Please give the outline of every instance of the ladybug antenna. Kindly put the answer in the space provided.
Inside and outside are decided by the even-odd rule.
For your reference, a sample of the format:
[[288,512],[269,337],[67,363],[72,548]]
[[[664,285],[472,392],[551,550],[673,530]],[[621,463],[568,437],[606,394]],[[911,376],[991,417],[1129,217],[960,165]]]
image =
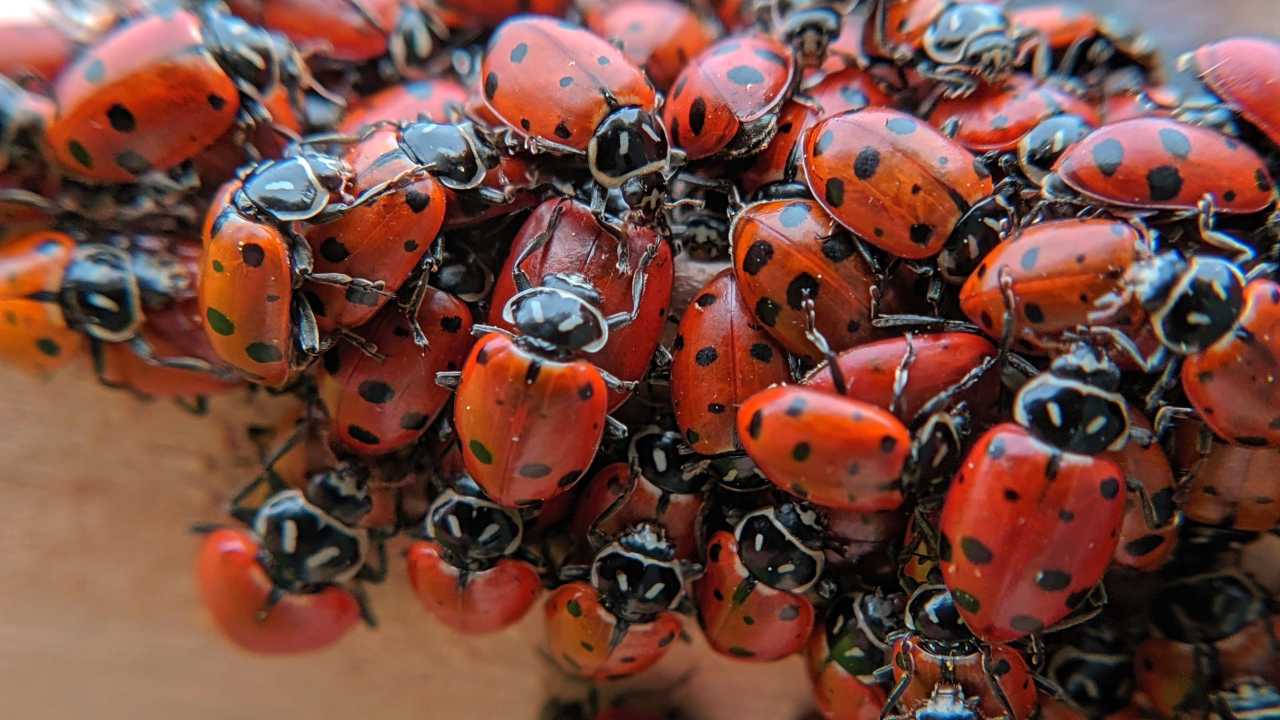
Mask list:
[[889,409],[895,416],[900,414],[904,393],[909,380],[909,370],[916,357],[916,353],[912,339],[912,335],[909,331],[904,334],[906,349],[894,373],[893,390],[892,398]]
[[847,384],[843,373],[838,364],[836,356],[825,337],[816,327],[816,317],[815,304],[812,298],[806,292],[806,296],[802,303],[806,323],[805,336],[815,347],[824,358],[833,381],[833,385],[838,395],[845,395],[847,391]]

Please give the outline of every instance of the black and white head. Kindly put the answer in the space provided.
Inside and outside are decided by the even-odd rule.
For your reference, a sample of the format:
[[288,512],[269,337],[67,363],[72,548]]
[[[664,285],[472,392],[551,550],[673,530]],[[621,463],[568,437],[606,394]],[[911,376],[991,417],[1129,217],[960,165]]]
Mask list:
[[363,463],[341,462],[332,468],[310,475],[305,493],[307,500],[347,525],[355,526],[372,511],[373,502],[368,489],[369,471]]
[[651,483],[667,493],[682,495],[700,493],[714,479],[711,473],[691,462],[694,458],[680,433],[655,427],[650,427],[633,434],[628,450],[628,458],[632,468]]
[[675,557],[675,548],[666,538],[663,529],[651,523],[642,523],[628,529],[615,540],[597,553],[591,568],[591,583],[597,590],[606,609],[623,619],[634,622],[648,621],[660,613],[676,607],[685,595],[684,581],[679,560]]
[[1028,180],[1037,185],[1043,185],[1045,179],[1052,171],[1059,158],[1071,147],[1083,139],[1096,128],[1077,114],[1060,114],[1043,120],[1024,136],[1019,142],[1017,149],[1017,158],[1019,167]]
[[518,329],[521,339],[528,345],[547,354],[558,356],[579,352],[592,353],[601,350],[608,341],[609,333],[608,323],[600,308],[602,301],[600,293],[588,279],[576,273],[554,273],[543,278],[542,284],[517,293],[503,307],[503,319]]
[[595,181],[607,189],[620,188],[630,180],[644,176],[662,176],[668,167],[670,146],[665,127],[658,116],[638,106],[627,106],[614,111],[600,123],[588,144],[587,152],[588,166]]
[[245,177],[241,189],[235,194],[234,201],[238,211],[250,217],[256,217],[280,224],[317,218],[326,208],[334,195],[343,196],[353,176],[351,169],[343,160],[321,153],[305,152],[296,156],[261,162]]
[[1011,72],[1018,50],[1013,30],[1003,3],[962,3],[950,2],[932,22],[924,34],[923,45],[927,58],[938,65],[958,67],[970,74],[991,82],[1000,80]]
[[94,339],[110,342],[123,342],[133,338],[144,320],[141,292],[129,253],[119,248],[104,244],[92,243],[77,246],[61,281],[60,302],[68,326],[84,332]]
[[350,528],[308,501],[300,491],[291,489],[277,493],[267,500],[255,515],[253,529],[261,543],[260,561],[275,584],[287,592],[305,592],[327,584],[344,582],[353,578],[362,567],[367,548],[367,535],[364,531]]
[[427,120],[420,120],[404,125],[400,133],[400,146],[415,164],[427,170],[443,184],[452,190],[467,190],[476,188],[482,183],[489,169],[491,161],[496,163],[492,150],[480,139],[472,123],[437,123]]
[[743,518],[734,530],[741,562],[757,580],[773,588],[801,594],[811,588],[820,577],[825,566],[825,556],[822,546],[825,530],[817,513],[813,510],[791,502],[785,502],[776,506],[754,511]]
[[1135,295],[1149,314],[1152,328],[1161,344],[1176,354],[1187,355],[1206,349],[1235,329],[1244,306],[1245,279],[1236,264],[1222,258],[1203,256],[1186,259],[1176,251],[1169,251],[1132,267],[1127,279],[1132,285]]
[[822,64],[831,43],[839,36],[842,26],[842,15],[834,8],[822,5],[816,5],[809,7],[797,7],[784,14],[781,31],[783,40],[791,47],[799,65],[803,67],[816,67]]
[[458,566],[476,569],[489,566],[495,561],[514,553],[522,542],[523,522],[518,513],[500,506],[484,498],[470,479],[466,478],[466,487],[460,484],[441,493],[431,505],[424,520],[425,534],[444,548],[450,561]]
[[923,585],[915,590],[907,602],[904,615],[907,628],[917,635],[927,647],[937,644],[949,646],[973,641],[973,637],[960,615],[953,597],[949,590],[943,585]]
[[1130,426],[1125,399],[1119,392],[1120,370],[1103,350],[1089,343],[1076,342],[1067,353],[1055,359],[1048,370],[1034,377],[1020,388],[1014,402],[1014,420],[1040,439],[1064,451],[1089,455],[1122,449],[1128,438]]

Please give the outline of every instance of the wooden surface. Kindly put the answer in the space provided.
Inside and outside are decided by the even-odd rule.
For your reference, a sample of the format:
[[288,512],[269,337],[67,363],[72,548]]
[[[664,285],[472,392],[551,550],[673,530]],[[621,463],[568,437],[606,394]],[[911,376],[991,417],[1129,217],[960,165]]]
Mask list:
[[[233,650],[211,631],[195,596],[190,567],[197,541],[185,531],[192,522],[218,520],[228,493],[252,471],[252,453],[242,433],[246,421],[268,422],[274,415],[271,404],[239,395],[217,400],[212,418],[196,418],[164,402],[146,403],[98,387],[88,377],[69,372],[45,384],[0,367],[0,404],[5,424],[0,441],[0,704],[9,718],[124,720],[163,718],[237,720],[241,718],[403,718],[534,718],[548,692],[581,692],[557,678],[536,652],[541,638],[540,612],[512,631],[463,642],[433,622],[408,593],[399,563],[387,584],[371,591],[383,628],[375,632],[359,629],[331,651],[309,657],[263,660]],[[673,691],[696,720],[751,718],[790,720],[809,707],[808,690],[798,659],[760,667],[710,655],[697,639],[691,647],[681,644],[640,684],[660,688],[689,673],[689,680]],[[1270,0],[1117,0],[1103,3],[1122,13],[1139,9],[1149,21],[1169,24],[1160,40],[1172,53],[1231,32],[1280,35],[1280,16]]]

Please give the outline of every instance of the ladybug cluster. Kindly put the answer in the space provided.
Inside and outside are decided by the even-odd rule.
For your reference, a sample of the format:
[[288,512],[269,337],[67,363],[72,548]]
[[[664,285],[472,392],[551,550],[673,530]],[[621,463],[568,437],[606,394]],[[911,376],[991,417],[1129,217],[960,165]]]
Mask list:
[[[109,386],[205,409],[207,397],[251,386],[294,399],[289,416],[259,429],[263,467],[232,500],[229,525],[206,526],[196,565],[201,596],[221,633],[245,650],[278,655],[320,650],[375,616],[363,585],[404,572],[427,614],[461,634],[495,633],[541,608],[548,659],[566,674],[601,683],[641,673],[698,630],[713,651],[750,663],[805,656],[824,718],[1260,718],[1280,715],[1280,605],[1241,560],[1280,525],[1280,222],[1274,178],[1280,167],[1280,42],[1235,37],[1203,46],[1177,61],[1179,79],[1167,85],[1155,47],[1113,20],[1060,2],[1013,10],[1000,0],[619,0],[187,0],[71,4],[52,16],[4,22],[0,69],[0,357],[39,374],[81,362]],[[633,717],[592,703],[548,708],[555,717]]]

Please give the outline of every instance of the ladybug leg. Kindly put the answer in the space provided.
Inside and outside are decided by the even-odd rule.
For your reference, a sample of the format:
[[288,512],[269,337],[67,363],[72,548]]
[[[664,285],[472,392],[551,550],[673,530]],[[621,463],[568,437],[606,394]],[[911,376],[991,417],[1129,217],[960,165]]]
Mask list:
[[296,328],[295,337],[295,344],[304,357],[313,357],[319,355],[322,351],[322,345],[318,325],[312,308],[309,302],[301,292],[295,291],[291,309],[292,318]]
[[421,260],[417,272],[417,279],[414,284],[412,294],[408,300],[399,304],[405,315],[416,346],[425,350],[430,349],[429,341],[418,320],[418,314],[430,285],[428,281],[430,273],[439,269],[443,262],[443,243],[442,238],[438,236],[434,242],[431,249]]
[[564,210],[564,202],[560,201],[554,206],[546,228],[535,235],[528,245],[518,255],[512,265],[512,277],[517,293],[523,292],[533,287],[533,283],[522,268],[525,261],[535,252],[543,247],[554,234],[561,220]]
[[[1157,441],[1164,437],[1167,433],[1178,420],[1195,418],[1196,414],[1193,408],[1164,405],[1155,414],[1152,433]],[[1201,456],[1207,455],[1212,446],[1213,436],[1206,428],[1202,428],[1203,437],[1198,438],[1197,449]],[[1207,445],[1202,441],[1207,438]]]
[[934,90],[943,98],[949,99],[967,97],[977,90],[978,83],[962,69],[954,67],[940,66],[930,62],[922,62],[917,65],[917,71],[924,77],[939,83],[939,90]]
[[[896,656],[895,661],[901,658],[904,672],[893,687],[888,696],[881,712],[881,720],[897,717],[893,712],[900,704],[903,696],[914,678],[914,660],[909,653],[903,653]],[[891,678],[893,673],[890,665],[876,671],[877,677],[886,674]],[[882,673],[885,669],[889,673]]]
[[377,345],[367,340],[355,333],[345,328],[334,328],[333,333],[337,338],[346,342],[357,348],[364,354],[380,362],[385,361],[386,356],[378,351]]
[[435,381],[438,386],[452,390],[456,390],[461,380],[462,371],[439,371],[435,377]]
[[204,416],[208,414],[209,404],[207,396],[203,395],[195,395],[190,398],[182,397],[178,397],[174,398],[174,404],[180,408],[196,416]]
[[639,382],[633,381],[623,381],[610,373],[598,367],[596,369],[608,387],[616,392],[632,392],[637,386]]
[[[956,397],[976,384],[983,376],[1000,362],[999,355],[985,358],[976,366],[970,370],[957,382],[941,391],[927,401],[913,417],[911,421],[913,424],[938,412]],[[1015,356],[1010,354],[1005,360],[1012,360]]]
[[629,435],[629,430],[625,424],[610,416],[605,416],[605,434],[611,438],[619,440],[626,439]]
[[1182,364],[1179,358],[1169,358],[1164,362],[1164,366],[1159,378],[1144,399],[1144,410],[1149,413],[1155,411],[1165,393],[1178,384]]
[[909,381],[909,370],[916,357],[916,353],[910,331],[904,334],[906,349],[894,373],[891,402],[888,410],[895,415],[900,415],[903,395]]
[[1217,230],[1213,228],[1215,212],[1214,198],[1211,194],[1207,194],[1199,200],[1197,207],[1197,216],[1199,232],[1202,240],[1212,246],[1233,254],[1233,258],[1236,262],[1243,263],[1253,259],[1256,254],[1255,250],[1246,244],[1235,239],[1228,234]]
[[238,377],[231,370],[215,367],[203,359],[194,357],[157,357],[148,343],[140,336],[136,336],[128,342],[130,350],[145,363],[151,366],[189,371],[206,374],[221,379],[234,380]]
[[806,323],[805,336],[824,358],[833,382],[833,387],[838,395],[847,395],[847,385],[846,380],[835,353],[831,348],[826,338],[816,327],[816,314],[814,301],[806,292],[806,296],[802,302],[802,308],[805,313]]
[[992,658],[989,645],[981,644],[980,649],[982,668],[988,686],[996,697],[1005,712],[1004,717],[1011,719],[1017,717],[1013,710],[1012,705],[1004,689],[992,668]]
[[473,324],[471,332],[472,335],[478,337],[491,333],[500,333],[509,337],[516,337],[513,333],[507,329],[496,326],[485,324]]
[[1012,38],[1018,50],[1014,64],[1019,67],[1025,64],[1028,54],[1031,58],[1031,74],[1038,80],[1042,80],[1048,76],[1050,69],[1051,61],[1050,48],[1046,37],[1040,32],[1031,28],[1021,28]]
[[374,543],[373,559],[366,559],[355,577],[360,580],[373,583],[380,583],[384,581],[388,573],[387,555],[385,542],[380,540]]
[[633,323],[638,316],[647,280],[647,269],[656,256],[660,240],[647,247],[632,278],[631,299],[632,303],[630,312],[622,312],[611,315],[606,318],[606,322],[610,331],[614,331]]
[[362,584],[358,583],[353,583],[347,589],[350,593],[357,604],[361,618],[368,627],[375,628],[379,625],[377,619],[373,611],[368,596]]

